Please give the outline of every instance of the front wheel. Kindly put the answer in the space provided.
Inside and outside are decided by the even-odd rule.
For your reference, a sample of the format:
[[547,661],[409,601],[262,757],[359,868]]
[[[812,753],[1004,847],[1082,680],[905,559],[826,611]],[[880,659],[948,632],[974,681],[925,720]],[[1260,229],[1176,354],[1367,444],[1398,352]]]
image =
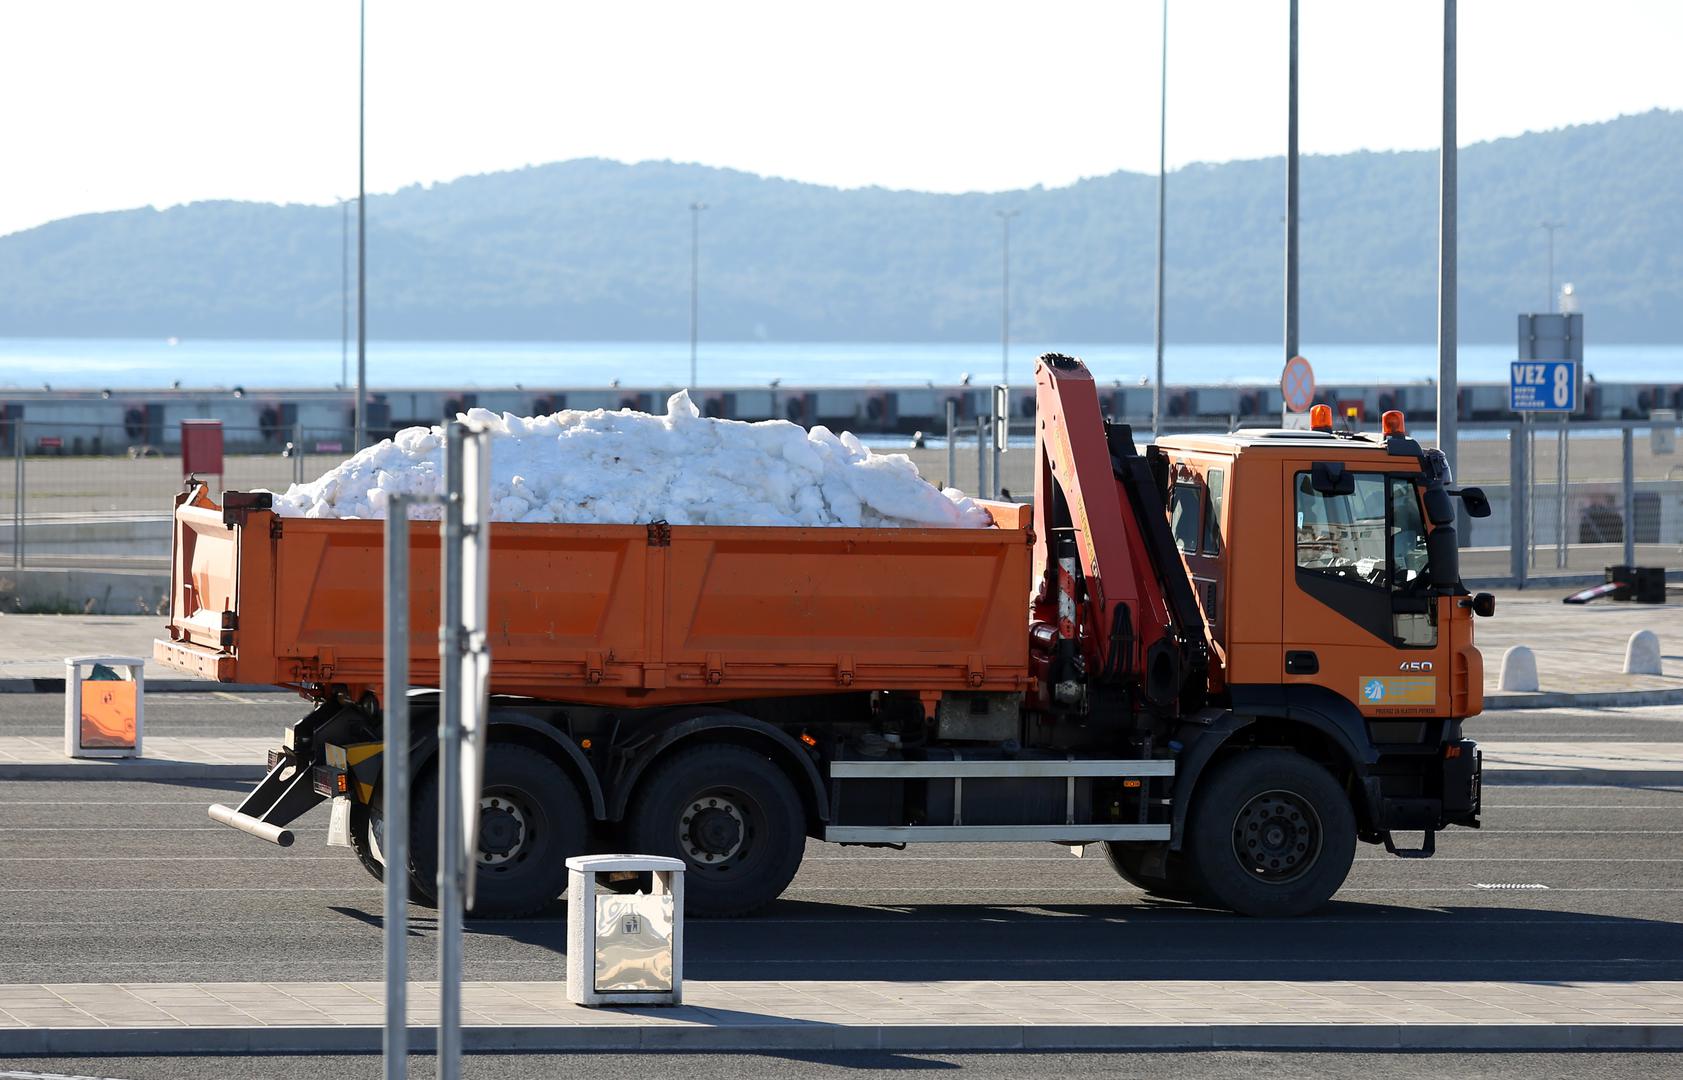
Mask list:
[[1342,885],[1353,862],[1357,826],[1348,796],[1325,768],[1297,752],[1275,749],[1243,750],[1213,766],[1194,797],[1187,825],[1186,845],[1199,886],[1213,903],[1248,916],[1285,917],[1307,914],[1323,905]]
[[633,794],[623,833],[632,850],[681,858],[686,862],[685,905],[688,915],[722,917],[745,914],[772,902],[784,891],[798,869],[805,846],[805,813],[798,793],[780,768],[762,754],[734,745],[708,745],[680,751],[656,766]]

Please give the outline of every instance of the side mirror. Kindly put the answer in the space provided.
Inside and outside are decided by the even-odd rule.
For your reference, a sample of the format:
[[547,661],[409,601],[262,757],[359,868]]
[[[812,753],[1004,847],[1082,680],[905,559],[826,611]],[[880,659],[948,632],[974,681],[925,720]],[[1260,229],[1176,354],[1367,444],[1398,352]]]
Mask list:
[[1481,592],[1472,597],[1471,604],[1472,611],[1475,615],[1481,617],[1489,617],[1493,615],[1495,610],[1495,598],[1493,594],[1485,592]]
[[1457,589],[1460,585],[1458,562],[1458,547],[1456,531],[1453,526],[1444,525],[1434,529],[1427,535],[1428,565],[1428,584],[1435,589]]
[[1311,482],[1315,491],[1322,496],[1333,496],[1352,495],[1355,490],[1355,479],[1353,474],[1346,469],[1342,462],[1319,461],[1314,463],[1311,474]]
[[1455,521],[1455,513],[1451,498],[1447,491],[1440,484],[1432,484],[1424,490],[1424,505],[1428,519],[1435,526],[1452,525]]
[[1491,506],[1489,500],[1479,487],[1465,487],[1453,493],[1462,500],[1469,515],[1474,518],[1485,518],[1491,516]]

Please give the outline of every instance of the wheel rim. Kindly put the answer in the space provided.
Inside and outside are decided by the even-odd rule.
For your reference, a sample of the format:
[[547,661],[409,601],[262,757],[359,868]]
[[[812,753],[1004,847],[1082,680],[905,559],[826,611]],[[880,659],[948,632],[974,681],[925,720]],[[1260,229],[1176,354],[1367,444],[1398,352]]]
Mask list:
[[527,858],[536,840],[536,814],[521,792],[498,791],[485,795],[480,801],[479,844],[479,864],[481,868],[497,872],[505,871]]
[[1233,851],[1241,866],[1254,877],[1270,884],[1283,884],[1300,878],[1316,863],[1322,844],[1322,829],[1319,817],[1308,800],[1291,791],[1272,790],[1257,794],[1240,809],[1233,823]]
[[741,792],[731,789],[710,789],[694,796],[685,802],[677,824],[678,844],[687,861],[698,869],[717,872],[727,871],[740,865],[752,856],[755,839],[761,828],[757,806]]

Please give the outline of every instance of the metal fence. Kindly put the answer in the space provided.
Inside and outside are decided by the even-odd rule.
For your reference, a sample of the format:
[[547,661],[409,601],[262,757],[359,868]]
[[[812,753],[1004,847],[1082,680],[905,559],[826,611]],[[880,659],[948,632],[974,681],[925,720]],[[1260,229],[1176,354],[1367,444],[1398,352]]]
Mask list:
[[[12,568],[162,569],[168,565],[172,500],[185,484],[179,441],[118,425],[50,423],[0,420],[0,566],[9,558]],[[292,428],[224,428],[223,474],[200,477],[217,490],[285,489],[293,481],[313,477],[347,456],[353,439],[350,430]]]
[[[1683,568],[1683,461],[1676,420],[1663,417],[1640,421],[1508,422],[1464,422],[1460,428],[1457,483],[1482,487],[1492,504],[1490,518],[1465,518],[1457,525],[1465,577],[1487,583],[1521,585],[1540,580],[1595,577],[1614,564]],[[970,492],[994,492],[992,434],[967,421],[954,425],[951,435],[906,451],[930,480]],[[1021,502],[1033,494],[1032,427],[1014,426],[1011,449],[998,459],[999,488]],[[1142,443],[1147,423],[1134,426]],[[1213,430],[1176,425],[1173,431]]]
[[[1676,420],[1463,423],[1456,481],[1482,487],[1491,500],[1492,516],[1460,522],[1464,572],[1469,579],[1520,584],[1539,579],[1594,576],[1612,564],[1683,567],[1683,453],[1679,452]],[[0,421],[0,566],[31,567],[168,568],[170,503],[185,482],[178,438],[112,425],[33,424],[20,419]],[[283,489],[296,480],[311,479],[348,456],[353,440],[349,429],[289,427],[225,428],[224,475],[204,477],[217,490]],[[973,493],[998,491],[1022,502],[1033,496],[1033,425],[1020,420],[1012,425],[1009,449],[995,455],[992,430],[972,420],[954,421],[949,439],[937,433],[907,451],[928,479]]]

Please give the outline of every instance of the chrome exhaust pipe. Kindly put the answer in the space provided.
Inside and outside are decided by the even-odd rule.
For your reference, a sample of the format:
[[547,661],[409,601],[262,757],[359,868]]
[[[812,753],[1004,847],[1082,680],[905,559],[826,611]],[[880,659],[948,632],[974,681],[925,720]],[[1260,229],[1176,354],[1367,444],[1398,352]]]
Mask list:
[[220,804],[213,804],[208,809],[208,815],[212,820],[282,847],[291,847],[295,838],[291,830],[265,822],[260,819]]

